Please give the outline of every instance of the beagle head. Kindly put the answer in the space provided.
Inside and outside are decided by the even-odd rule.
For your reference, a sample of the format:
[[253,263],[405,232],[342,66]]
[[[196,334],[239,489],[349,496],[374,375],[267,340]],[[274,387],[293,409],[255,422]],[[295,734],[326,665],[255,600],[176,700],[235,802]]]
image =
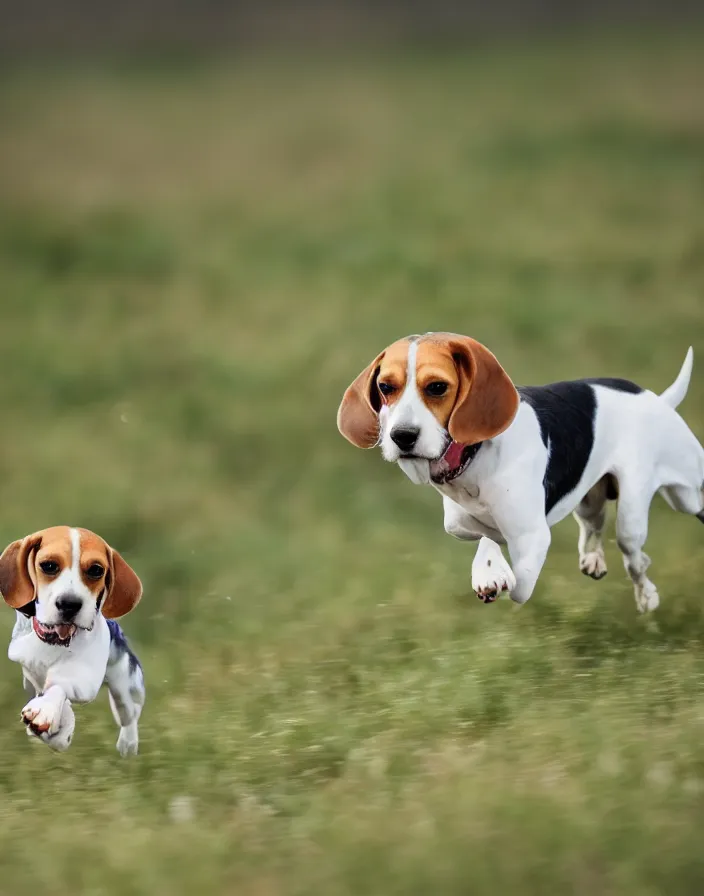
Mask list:
[[141,598],[142,586],[138,577],[121,556],[100,537],[86,529],[59,526],[42,530],[10,544],[0,556],[0,590],[7,605],[33,616],[34,632],[45,642],[67,646],[77,630],[91,630],[99,611],[107,618],[118,618],[133,609]]
[[439,484],[448,482],[463,473],[474,454],[473,446],[500,434],[511,424],[519,407],[519,396],[510,378],[491,352],[480,343],[468,337],[445,333],[408,337],[391,344],[364,369],[346,391],[338,412],[338,429],[356,447],[368,448],[380,444],[385,460],[399,464],[410,479],[418,484],[432,482]]

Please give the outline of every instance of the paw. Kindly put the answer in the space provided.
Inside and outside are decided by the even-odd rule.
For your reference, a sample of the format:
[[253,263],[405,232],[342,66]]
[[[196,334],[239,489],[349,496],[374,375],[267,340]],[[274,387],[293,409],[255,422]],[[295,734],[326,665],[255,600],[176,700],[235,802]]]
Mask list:
[[644,584],[636,586],[635,591],[635,596],[637,608],[639,613],[646,613],[654,611],[659,605],[659,596],[655,585],[647,579]]
[[63,752],[67,750],[72,742],[75,726],[75,716],[70,702],[67,699],[64,703],[58,731],[54,734],[49,733],[40,735],[41,740],[49,747],[56,752]]
[[29,737],[44,744],[56,752],[65,752],[71,744],[75,728],[75,716],[70,702],[65,700],[61,714],[58,729],[52,734],[49,730],[41,731],[32,723],[26,723],[26,732]]
[[33,699],[24,707],[21,713],[22,722],[29,727],[33,734],[40,735],[45,733],[56,734],[60,726],[61,717],[57,710],[56,704],[52,701],[40,696]]
[[499,597],[502,592],[510,592],[516,587],[516,581],[513,572],[503,557],[492,554],[491,556],[473,564],[472,571],[472,587],[480,601],[487,603],[492,603]]
[[62,727],[55,735],[45,734],[39,735],[40,739],[51,749],[57,752],[64,752],[70,747],[73,736],[73,727],[69,728]]
[[118,751],[122,757],[138,754],[138,738],[122,729],[118,738],[116,746]]
[[603,551],[593,551],[581,555],[579,561],[579,567],[581,572],[585,575],[597,580],[603,578],[607,573],[607,567],[605,557]]

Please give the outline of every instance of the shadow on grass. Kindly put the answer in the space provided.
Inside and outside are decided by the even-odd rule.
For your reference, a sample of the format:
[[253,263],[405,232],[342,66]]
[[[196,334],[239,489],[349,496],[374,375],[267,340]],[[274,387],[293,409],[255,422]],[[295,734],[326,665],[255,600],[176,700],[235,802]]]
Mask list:
[[704,643],[704,607],[693,599],[674,593],[668,594],[665,603],[656,612],[643,616],[638,614],[631,600],[629,587],[628,601],[614,595],[597,600],[578,615],[570,614],[550,601],[534,617],[534,623],[540,631],[560,632],[569,651],[580,660],[588,660],[597,665],[608,657],[627,650],[654,649],[676,652]]
[[[570,607],[567,598],[536,600],[526,614],[521,613],[520,625],[528,630],[533,629],[540,639],[555,638],[577,659],[597,665],[606,659],[629,650],[643,649],[679,652],[704,644],[704,602],[699,603],[696,597],[675,592],[668,593],[659,609],[652,614],[639,615],[632,600],[630,587],[626,586],[627,594],[620,587],[617,593],[606,594],[596,599],[576,614]],[[472,591],[454,594],[453,602],[465,611],[479,601]],[[471,612],[465,621],[459,621],[457,633],[461,637],[476,632],[476,617]],[[548,665],[548,652],[544,652],[537,661]]]

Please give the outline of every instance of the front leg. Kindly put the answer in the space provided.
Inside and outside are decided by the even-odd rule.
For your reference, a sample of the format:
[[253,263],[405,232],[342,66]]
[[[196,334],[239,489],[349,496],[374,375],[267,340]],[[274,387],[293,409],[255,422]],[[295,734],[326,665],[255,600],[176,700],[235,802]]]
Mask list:
[[515,584],[515,578],[509,565],[503,556],[500,546],[493,538],[501,538],[500,533],[488,528],[473,517],[459,505],[445,495],[443,499],[444,511],[444,526],[447,533],[462,541],[479,541],[472,566],[472,586],[478,597],[484,603],[494,602],[502,592],[511,590]]
[[63,752],[67,750],[71,744],[75,728],[75,716],[70,701],[67,699],[64,703],[63,711],[61,715],[58,730],[53,735],[47,731],[43,732],[37,731],[31,723],[27,724],[26,731],[29,737],[39,740],[51,749],[58,752]]
[[507,537],[507,544],[515,578],[515,584],[511,591],[510,596],[513,601],[519,604],[523,604],[528,601],[532,594],[545,561],[551,540],[551,534],[547,522],[535,529],[513,537]]
[[[511,600],[522,605],[531,597],[546,558],[551,540],[550,529],[544,516],[538,509],[545,507],[545,495],[541,484],[527,490],[522,478],[520,482],[521,502],[506,499],[519,491],[519,487],[512,488],[510,482],[504,482],[501,491],[494,495],[488,494],[485,500],[492,513],[497,528],[489,530],[451,499],[444,498],[445,528],[448,533],[463,540],[476,540],[481,537],[472,570],[472,580],[481,601],[492,602],[504,590],[509,591]],[[497,542],[507,543],[511,560],[511,567],[504,558]]]
[[29,728],[32,734],[39,735],[45,734],[51,736],[57,734],[61,726],[61,722],[67,700],[65,691],[59,686],[51,686],[42,694],[35,697],[26,704],[21,713],[22,720]]
[[105,677],[107,657],[105,664],[96,662],[94,667],[83,661],[78,662],[73,659],[69,662],[58,664],[49,669],[46,680],[44,691],[45,696],[53,688],[59,688],[71,703],[87,704],[96,699]]
[[93,701],[98,694],[104,675],[97,674],[96,670],[85,664],[76,662],[72,659],[50,669],[42,692],[27,703],[21,712],[22,719],[32,734],[39,736],[41,740],[56,749],[66,749],[70,743],[75,723],[71,702],[84,703]]
[[493,603],[503,591],[512,592],[516,585],[516,579],[511,568],[503,556],[500,546],[487,537],[482,537],[479,543],[472,566],[472,586],[478,597],[483,603]]

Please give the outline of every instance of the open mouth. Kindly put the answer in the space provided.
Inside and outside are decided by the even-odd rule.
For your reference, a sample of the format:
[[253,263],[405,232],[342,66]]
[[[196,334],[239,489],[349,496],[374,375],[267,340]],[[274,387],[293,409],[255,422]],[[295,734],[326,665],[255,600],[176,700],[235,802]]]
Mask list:
[[451,441],[444,453],[440,458],[431,462],[430,467],[430,475],[432,480],[436,485],[450,482],[462,474],[476,454],[481,445],[468,445]]
[[44,642],[51,645],[57,645],[68,646],[77,629],[76,624],[61,624],[49,625],[39,622],[36,617],[32,617],[32,623],[33,629],[36,635]]

